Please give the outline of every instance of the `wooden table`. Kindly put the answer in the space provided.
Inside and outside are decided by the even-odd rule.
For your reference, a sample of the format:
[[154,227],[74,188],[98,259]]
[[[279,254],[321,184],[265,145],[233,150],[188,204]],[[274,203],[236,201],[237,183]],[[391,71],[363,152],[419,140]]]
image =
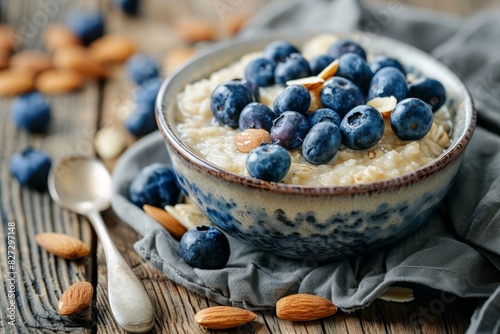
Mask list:
[[[54,160],[74,154],[94,155],[93,136],[97,129],[104,126],[121,124],[120,117],[121,107],[126,101],[132,86],[124,76],[122,67],[116,67],[111,78],[105,82],[89,81],[84,89],[73,93],[50,97],[55,117],[48,134],[34,136],[15,129],[9,117],[10,99],[0,98],[0,220],[2,224],[0,231],[0,263],[2,282],[0,296],[0,327],[4,333],[36,333],[77,332],[118,333],[122,330],[116,325],[109,310],[107,295],[106,269],[104,255],[93,231],[86,219],[58,207],[47,194],[24,189],[9,176],[8,163],[13,152],[29,145],[46,150]],[[402,304],[377,301],[365,309],[349,314],[341,313],[323,320],[304,323],[292,323],[278,319],[272,312],[259,312],[256,321],[227,333],[393,333],[459,333],[465,331],[477,301],[463,299],[436,291],[415,289],[416,300],[410,303]],[[165,275],[140,258],[132,246],[139,236],[110,210],[104,213],[105,221],[118,248],[146,288],[156,311],[154,333],[201,333],[208,332],[193,322],[195,312],[216,304],[171,282]],[[200,12],[208,9],[191,6],[194,1],[152,0],[147,2],[143,17],[136,19],[127,18],[115,10],[106,2],[80,0],[69,2],[74,6],[89,8],[99,7],[108,14],[108,30],[127,33],[139,43],[141,50],[160,56],[179,43],[169,23],[179,16],[194,10]],[[38,20],[47,12],[38,1],[13,0],[2,2],[2,18],[22,31],[20,48],[42,48],[40,35],[43,27]],[[55,257],[40,249],[34,241],[35,233],[51,231],[65,233],[80,238],[92,248],[92,254],[81,261],[70,261]],[[83,279],[90,282],[96,287],[92,307],[82,314],[72,317],[59,316],[57,310],[58,299],[68,286]],[[9,269],[7,261],[7,233],[15,231],[15,261],[13,269]],[[44,16],[50,21],[61,19],[65,11],[62,0],[52,0],[51,12]],[[13,300],[15,310],[6,310]],[[111,170],[114,161],[106,161]],[[7,285],[7,277],[15,277]],[[28,28],[34,28],[31,34],[26,33]],[[13,281],[15,290],[10,290]]]

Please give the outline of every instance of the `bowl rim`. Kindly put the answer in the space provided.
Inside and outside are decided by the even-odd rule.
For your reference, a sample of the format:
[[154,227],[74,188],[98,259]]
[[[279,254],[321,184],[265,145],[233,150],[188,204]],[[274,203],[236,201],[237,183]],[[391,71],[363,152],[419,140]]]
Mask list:
[[352,37],[358,34],[400,45],[431,58],[440,66],[446,69],[454,81],[458,82],[465,93],[463,107],[470,109],[470,119],[466,129],[460,137],[439,156],[429,163],[413,171],[404,173],[399,176],[377,181],[343,186],[314,186],[265,181],[238,174],[224,169],[203,159],[185,144],[176,134],[166,119],[164,111],[165,107],[163,103],[167,90],[175,78],[188,68],[205,57],[212,54],[247,43],[276,39],[288,39],[298,35],[279,32],[269,33],[264,36],[246,36],[219,42],[199,52],[186,62],[178,67],[173,73],[166,77],[160,88],[155,105],[155,116],[158,127],[169,147],[186,162],[192,166],[222,180],[252,188],[284,194],[296,194],[326,196],[333,196],[349,194],[371,193],[390,188],[400,188],[426,178],[443,169],[458,157],[466,148],[474,132],[477,119],[477,111],[472,97],[469,90],[462,80],[450,69],[445,65],[425,52],[411,45],[386,37],[369,33],[355,31],[347,32],[303,31],[299,35],[332,34],[342,37]]

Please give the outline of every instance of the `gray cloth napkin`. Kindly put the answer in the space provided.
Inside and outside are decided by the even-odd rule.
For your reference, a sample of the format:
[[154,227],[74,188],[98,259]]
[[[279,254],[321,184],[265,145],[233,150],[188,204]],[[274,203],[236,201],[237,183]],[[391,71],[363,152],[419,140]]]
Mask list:
[[[287,1],[287,8],[272,6],[264,10],[248,27],[247,33],[257,33],[269,28],[290,27],[302,14],[309,18],[329,12],[330,19],[324,28],[315,24],[315,29],[337,29],[335,22],[344,30],[356,28],[371,30],[399,39],[431,52],[463,78],[474,97],[479,111],[478,127],[465,153],[465,158],[455,184],[443,204],[422,228],[393,247],[369,255],[319,263],[312,259],[293,260],[266,253],[230,237],[231,256],[226,267],[220,270],[202,270],[190,267],[181,260],[178,243],[143,212],[128,201],[128,185],[141,168],[153,162],[169,163],[163,139],[157,131],[138,142],[121,157],[113,172],[113,208],[120,217],[134,228],[143,237],[134,246],[140,255],[165,273],[169,278],[191,290],[222,304],[254,309],[272,309],[279,298],[291,293],[311,293],[329,298],[342,309],[349,311],[367,306],[392,285],[404,283],[416,283],[464,297],[478,297],[489,298],[475,313],[471,320],[470,333],[500,332],[500,39],[500,13],[490,11],[463,21],[458,19],[403,7],[365,8],[350,0],[328,1],[311,1]],[[345,19],[350,9],[355,18]]]

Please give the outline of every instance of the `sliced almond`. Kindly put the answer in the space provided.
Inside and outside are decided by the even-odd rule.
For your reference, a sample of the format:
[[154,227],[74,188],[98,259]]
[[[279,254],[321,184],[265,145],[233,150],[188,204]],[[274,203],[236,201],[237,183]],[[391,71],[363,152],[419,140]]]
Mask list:
[[291,321],[310,321],[330,316],[337,312],[337,307],[328,299],[318,296],[307,294],[294,294],[281,298],[276,304],[276,313],[279,318]]
[[66,316],[75,314],[80,312],[84,310],[89,306],[93,296],[93,286],[88,282],[79,282],[72,285],[64,291],[59,300],[58,307],[59,314]]
[[413,290],[409,288],[392,286],[389,289],[377,297],[379,299],[386,301],[393,302],[397,302],[401,303],[413,301],[414,300],[413,291]]
[[211,329],[227,329],[243,325],[256,319],[256,314],[250,311],[234,307],[224,306],[216,306],[204,309],[198,312],[194,317],[195,322],[201,326]]
[[152,218],[162,225],[175,239],[180,239],[187,230],[184,226],[179,223],[173,216],[163,209],[152,206],[147,204],[143,206],[143,210]]
[[89,254],[90,250],[88,246],[82,241],[78,239],[68,235],[59,233],[40,233],[35,236],[35,241],[40,247],[53,254],[62,257],[66,259],[72,260],[81,258]]
[[371,100],[366,103],[366,104],[375,108],[380,112],[383,117],[388,119],[393,111],[397,104],[397,99],[393,96],[389,96],[391,97],[378,97]]
[[326,81],[326,80],[335,75],[337,71],[339,66],[339,63],[338,59],[336,59],[331,63],[318,74],[318,78],[319,77]]
[[183,226],[187,229],[190,229],[195,227],[204,225],[207,226],[211,225],[211,223],[205,215],[199,210],[197,206],[193,204],[184,203],[180,203],[173,206],[166,206],[165,210],[170,214]]
[[129,37],[119,34],[108,34],[91,43],[89,51],[90,55],[97,61],[104,64],[111,63],[121,63],[125,61],[137,51],[137,47],[133,41]]
[[271,141],[270,134],[266,130],[262,129],[247,129],[235,135],[233,139],[233,143],[238,151],[243,153],[247,153],[264,143],[270,143]]
[[88,51],[88,50],[80,46],[71,46],[60,48],[54,53],[53,62],[55,67],[76,71],[95,78],[103,78],[108,76],[108,72],[105,66],[101,63],[94,59]]
[[310,76],[312,77],[308,77],[292,80],[287,81],[286,84],[287,86],[294,85],[301,85],[303,86],[310,91],[318,88],[322,86],[325,81],[325,80],[319,77],[315,76]]

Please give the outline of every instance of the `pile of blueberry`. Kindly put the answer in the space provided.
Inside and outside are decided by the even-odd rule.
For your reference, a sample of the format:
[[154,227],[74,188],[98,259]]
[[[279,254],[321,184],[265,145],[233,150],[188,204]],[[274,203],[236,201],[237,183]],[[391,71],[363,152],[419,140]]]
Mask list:
[[[394,97],[398,102],[390,116],[390,125],[395,134],[402,140],[418,140],[427,134],[433,122],[433,113],[445,103],[446,91],[439,81],[428,78],[421,78],[408,84],[404,66],[396,59],[380,56],[367,63],[365,50],[353,40],[342,39],[330,46],[327,54],[319,55],[308,61],[300,54],[298,48],[285,41],[276,41],[267,45],[262,56],[254,59],[246,66],[244,78],[221,83],[213,91],[211,97],[211,109],[215,118],[221,125],[239,129],[259,128],[269,131],[272,142],[256,148],[248,154],[246,166],[251,176],[262,180],[278,182],[288,173],[291,162],[287,151],[301,147],[303,156],[311,164],[326,164],[333,160],[342,144],[349,148],[359,150],[367,149],[377,144],[384,134],[385,123],[380,111],[366,103],[375,98]],[[319,96],[323,108],[310,111],[311,93],[303,85],[288,85],[275,100],[273,109],[259,103],[259,87],[278,85],[285,86],[288,81],[316,75],[337,59],[338,69],[334,76],[327,79],[320,89]]]

